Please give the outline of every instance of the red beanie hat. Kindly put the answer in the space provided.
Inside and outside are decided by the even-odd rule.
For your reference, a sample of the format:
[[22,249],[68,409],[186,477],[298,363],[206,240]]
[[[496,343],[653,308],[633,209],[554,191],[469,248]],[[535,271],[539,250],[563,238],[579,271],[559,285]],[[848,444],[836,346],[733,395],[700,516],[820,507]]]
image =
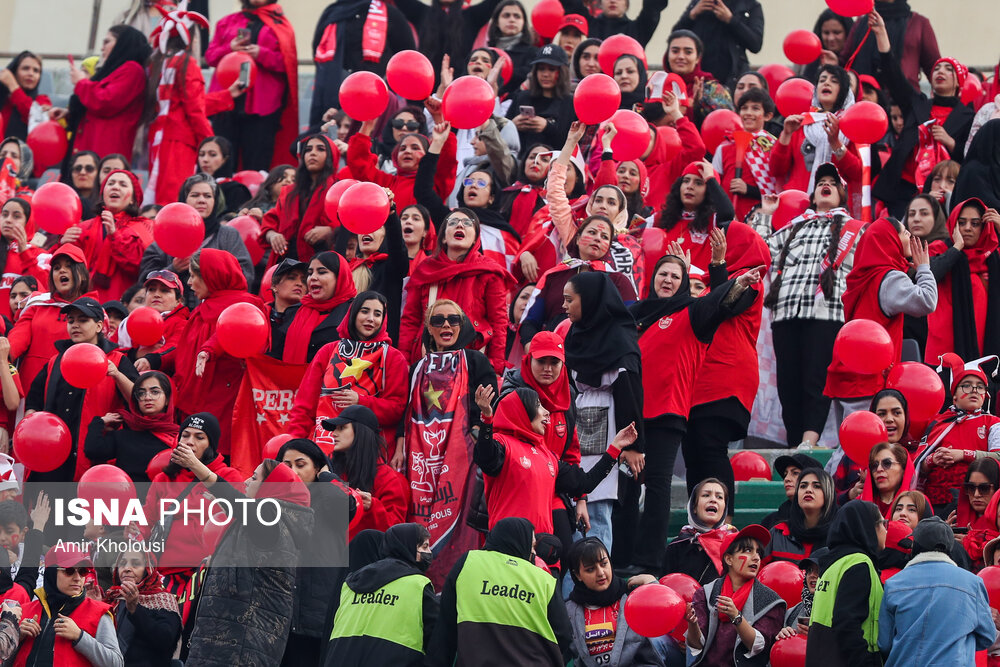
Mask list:
[[967,362],[963,361],[957,354],[949,352],[941,355],[938,371],[942,371],[946,368],[951,372],[951,379],[950,389],[953,396],[960,382],[964,379],[971,376],[979,379],[988,387],[990,383],[989,378],[995,376],[1000,359],[995,355],[991,355]]
[[935,62],[934,67],[935,67],[942,62],[947,62],[952,66],[955,72],[959,89],[961,89],[968,77],[969,72],[967,67],[960,63],[957,59],[950,57],[941,57]]

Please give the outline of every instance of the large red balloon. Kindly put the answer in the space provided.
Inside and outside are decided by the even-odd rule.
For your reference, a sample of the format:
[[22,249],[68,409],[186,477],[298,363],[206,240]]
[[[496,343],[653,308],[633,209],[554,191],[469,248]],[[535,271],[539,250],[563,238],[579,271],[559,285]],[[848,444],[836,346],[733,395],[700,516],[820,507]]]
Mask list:
[[389,98],[388,88],[383,80],[377,75],[368,71],[357,71],[345,78],[341,84],[339,91],[339,97],[341,108],[353,119],[363,121],[372,120],[380,116],[386,109]]
[[216,77],[219,83],[222,88],[228,88],[234,84],[239,77],[241,66],[245,63],[249,63],[249,79],[248,88],[254,85],[257,73],[257,69],[256,62],[248,53],[240,51],[234,51],[223,56],[216,67]]
[[650,583],[638,587],[627,597],[624,612],[627,623],[635,632],[644,637],[659,637],[672,631],[683,618],[686,610],[686,604],[682,597],[671,588],[657,583]]
[[1000,566],[988,566],[980,571],[978,574],[983,580],[987,590],[990,606],[995,609],[1000,610]]
[[774,561],[764,566],[757,576],[757,580],[775,592],[784,600],[789,609],[801,602],[804,574],[802,570],[794,563],[787,561]]
[[474,129],[479,127],[492,116],[495,106],[495,95],[491,86],[485,80],[473,75],[467,75],[457,79],[445,90],[442,100],[442,112],[445,119],[458,129]]
[[72,386],[83,389],[93,388],[107,377],[108,361],[106,354],[98,346],[88,343],[78,343],[72,345],[63,353],[60,365],[60,370],[64,379]]
[[80,222],[82,213],[82,204],[80,198],[69,185],[58,182],[52,182],[41,185],[35,192],[31,202],[32,218],[38,227],[52,234],[62,234],[71,226]]
[[33,154],[34,166],[34,176],[40,176],[48,168],[59,164],[65,155],[68,147],[68,142],[65,128],[57,122],[49,120],[41,123],[28,134],[26,141]]
[[842,113],[840,120],[840,129],[851,141],[857,144],[875,144],[884,137],[888,129],[888,117],[885,111],[880,105],[873,102],[862,101],[855,104]]
[[665,126],[657,129],[658,136],[663,152],[663,159],[667,162],[674,159],[681,151],[683,147],[683,143],[676,128]]
[[96,500],[103,500],[110,509],[114,500],[118,500],[119,516],[123,516],[127,502],[137,497],[135,487],[129,476],[119,467],[107,464],[100,464],[92,467],[83,473],[78,483],[77,496],[88,501],[92,510]]
[[981,80],[974,74],[970,72],[961,88],[961,100],[963,104],[969,104],[979,99],[983,92],[983,86]]
[[614,160],[633,160],[641,158],[648,148],[651,140],[649,124],[644,118],[635,112],[630,110],[618,109],[610,119],[617,131],[611,143]]
[[790,61],[796,64],[805,65],[811,63],[820,57],[822,50],[822,44],[820,39],[815,33],[804,29],[798,29],[789,33],[783,41],[783,51]]
[[702,587],[692,576],[681,573],[670,573],[660,578],[659,583],[669,587],[675,591],[686,602],[691,602],[695,593]]
[[533,7],[531,14],[531,24],[538,35],[546,39],[550,39],[555,36],[563,19],[564,13],[564,9],[562,3],[557,0],[542,0]]
[[865,411],[858,411],[847,416],[840,425],[839,432],[839,440],[844,453],[856,464],[866,467],[871,449],[877,444],[887,442],[888,438],[886,428],[881,418],[871,412]]
[[709,154],[714,154],[717,147],[732,133],[743,129],[742,123],[738,114],[728,109],[716,109],[706,116],[701,127],[701,134]]
[[776,91],[781,83],[795,76],[795,72],[785,65],[779,64],[768,64],[759,68],[758,72],[767,79],[769,91]]
[[627,35],[619,33],[611,36],[604,40],[599,47],[598,59],[601,69],[605,74],[613,76],[615,63],[621,55],[628,54],[634,55],[646,64],[646,55],[643,47],[638,41]]
[[423,100],[430,96],[434,88],[435,74],[432,64],[426,56],[418,51],[412,50],[404,50],[398,52],[389,59],[386,68],[386,80],[394,92],[408,100]]
[[773,646],[770,655],[770,661],[771,667],[804,667],[806,663],[806,658],[807,636],[797,634],[793,636],[776,642]]
[[845,324],[839,331],[834,343],[833,356],[849,370],[860,375],[870,375],[880,373],[889,367],[893,363],[895,353],[892,338],[881,324],[867,319],[855,319]]
[[831,10],[840,15],[850,17],[861,16],[870,13],[874,8],[874,0],[826,0],[828,6]]
[[331,222],[334,226],[339,225],[338,210],[340,201],[343,194],[352,186],[360,182],[354,179],[349,178],[345,178],[334,183],[327,191],[324,201],[324,211]]
[[262,448],[262,457],[264,460],[276,458],[280,449],[285,443],[294,438],[294,436],[287,434],[279,434],[269,439]]
[[180,258],[188,257],[198,250],[204,239],[205,232],[204,221],[199,213],[191,206],[182,202],[174,202],[166,205],[157,213],[154,222],[154,239],[159,246],[167,255]]
[[166,448],[155,455],[150,461],[146,469],[146,473],[150,480],[152,480],[169,464],[173,449],[171,448]]
[[779,194],[779,202],[777,211],[772,215],[772,228],[776,231],[787,225],[794,219],[803,214],[808,207],[810,198],[807,193],[797,190],[785,190]]
[[771,468],[767,461],[763,456],[756,452],[751,450],[742,450],[732,456],[730,461],[733,469],[734,475],[736,481],[749,481],[755,479],[761,479],[769,482],[772,478]]
[[256,219],[248,215],[243,215],[232,219],[227,224],[238,232],[250,256],[251,262],[255,265],[261,261],[264,251],[257,239],[260,234],[260,224]]
[[907,400],[910,421],[916,423],[929,421],[941,411],[945,396],[945,387],[940,377],[931,367],[919,362],[905,362],[894,365],[887,376],[886,387],[900,391]]
[[588,125],[601,123],[611,117],[619,107],[621,100],[621,91],[616,81],[611,77],[602,73],[596,73],[587,76],[579,83],[574,93],[573,103],[578,119]]
[[269,335],[269,325],[263,313],[255,305],[248,303],[236,303],[226,308],[219,316],[217,323],[216,335],[220,344],[228,355],[238,358],[247,358],[263,352],[267,346]]
[[62,420],[52,413],[39,411],[24,417],[15,428],[12,441],[15,458],[29,470],[39,472],[48,472],[56,469],[66,461],[72,449],[72,437],[68,428]]
[[241,170],[234,174],[232,180],[240,183],[248,189],[252,197],[256,197],[262,184],[267,176],[259,171],[251,170]]
[[146,306],[142,306],[131,312],[125,320],[126,328],[129,337],[134,345],[143,346],[152,346],[157,344],[161,341],[165,327],[165,323],[161,314],[153,308]]
[[339,202],[338,215],[343,225],[347,230],[359,235],[371,233],[384,225],[390,209],[389,199],[383,188],[373,183],[367,182],[363,182],[353,185],[344,192]]
[[775,103],[780,113],[784,116],[806,113],[809,109],[813,98],[815,87],[812,83],[804,79],[793,78],[781,83],[774,95]]

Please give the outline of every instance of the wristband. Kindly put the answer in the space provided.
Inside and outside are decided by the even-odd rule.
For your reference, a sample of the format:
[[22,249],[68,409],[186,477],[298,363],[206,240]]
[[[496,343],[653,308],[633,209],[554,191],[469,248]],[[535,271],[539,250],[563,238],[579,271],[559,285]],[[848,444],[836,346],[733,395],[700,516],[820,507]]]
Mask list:
[[480,413],[480,422],[485,425],[491,425],[493,421],[493,415],[487,415]]
[[963,457],[965,461],[971,461],[975,460],[976,456],[975,451],[971,450],[963,450]]
[[612,441],[608,446],[606,453],[614,459],[618,460],[622,454],[622,450],[618,447]]

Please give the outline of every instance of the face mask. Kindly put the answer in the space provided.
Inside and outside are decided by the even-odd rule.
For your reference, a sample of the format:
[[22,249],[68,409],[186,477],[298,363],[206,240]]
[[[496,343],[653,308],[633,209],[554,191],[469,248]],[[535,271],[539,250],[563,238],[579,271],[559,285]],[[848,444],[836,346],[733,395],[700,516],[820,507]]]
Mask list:
[[429,568],[432,562],[434,557],[432,552],[417,552],[418,557],[416,565],[422,572],[426,572]]

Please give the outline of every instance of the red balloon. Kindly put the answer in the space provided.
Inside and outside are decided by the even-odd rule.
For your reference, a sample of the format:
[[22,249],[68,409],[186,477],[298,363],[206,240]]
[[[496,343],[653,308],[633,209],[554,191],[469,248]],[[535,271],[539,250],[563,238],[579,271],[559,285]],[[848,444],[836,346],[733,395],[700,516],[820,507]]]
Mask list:
[[695,593],[702,587],[692,576],[681,573],[670,573],[660,578],[659,583],[668,587],[675,591],[686,602],[691,602]]
[[63,354],[60,364],[60,368],[63,378],[72,386],[83,389],[88,389],[96,386],[107,377],[108,361],[106,354],[98,346],[88,343],[78,343],[70,346]]
[[815,89],[812,83],[804,79],[793,78],[781,83],[774,95],[774,99],[779,112],[784,116],[806,113],[811,105]]
[[251,262],[255,265],[261,261],[264,251],[257,240],[260,233],[260,225],[256,219],[248,215],[243,215],[230,220],[227,224],[238,232],[250,256]]
[[274,296],[271,290],[273,274],[278,265],[273,265],[267,269],[261,280],[260,290],[258,294],[264,302],[269,304],[274,302]]
[[219,342],[228,355],[238,358],[247,358],[263,352],[268,344],[269,336],[269,325],[263,313],[253,304],[243,302],[234,304],[226,308],[218,317],[216,333]]
[[542,0],[533,7],[531,14],[531,24],[538,35],[546,39],[550,39],[555,36],[563,19],[564,13],[564,8],[559,0]]
[[637,587],[626,599],[624,612],[627,623],[638,634],[645,637],[659,637],[672,631],[683,618],[686,610],[686,604],[682,597],[671,588],[657,583],[651,583]]
[[281,447],[288,441],[293,439],[293,436],[289,434],[278,434],[267,441],[262,449],[262,457],[264,460],[276,458]]
[[513,74],[513,62],[510,56],[505,50],[495,47],[488,47],[491,49],[497,54],[501,62],[501,70],[498,84],[502,86],[510,81]]
[[257,69],[256,62],[248,53],[240,51],[234,51],[223,56],[216,67],[215,75],[219,84],[222,88],[228,88],[236,82],[240,74],[240,70],[244,63],[249,63],[249,79],[248,88],[254,85],[257,73]]
[[870,375],[880,373],[892,364],[895,352],[892,339],[883,326],[871,320],[863,319],[855,319],[845,324],[839,331],[834,343],[833,354],[848,370],[861,375]]
[[840,129],[851,141],[857,144],[874,144],[881,140],[885,135],[888,129],[888,117],[885,111],[880,105],[873,102],[862,101],[855,104],[842,113],[840,120]]
[[191,206],[182,202],[174,202],[166,205],[156,214],[154,221],[154,239],[161,249],[168,255],[181,258],[188,257],[198,250],[204,239],[205,230],[204,221],[199,213]]
[[822,50],[822,44],[820,38],[813,32],[800,28],[789,33],[783,41],[783,51],[790,61],[796,64],[804,65],[812,63],[820,57]]
[[391,57],[386,66],[386,80],[394,92],[408,100],[423,100],[430,96],[434,89],[435,75],[432,64],[426,56],[418,51],[412,50],[404,50],[398,52]]
[[578,119],[582,122],[589,125],[601,123],[611,117],[619,107],[621,100],[621,91],[616,81],[611,77],[602,73],[596,73],[587,76],[579,83],[574,93],[573,102]]
[[125,320],[127,333],[133,344],[140,346],[152,346],[157,344],[161,341],[165,327],[165,323],[161,314],[153,308],[146,306],[142,306],[131,312]]
[[242,170],[234,174],[232,180],[240,183],[246,187],[250,192],[251,196],[255,197],[258,193],[260,188],[267,176],[260,171],[248,170]]
[[736,481],[749,481],[755,479],[762,479],[769,482],[772,478],[771,467],[767,461],[763,456],[756,452],[751,450],[742,450],[732,456],[730,461],[733,469],[734,475]]
[[338,209],[341,198],[346,190],[361,181],[349,178],[345,178],[334,183],[327,191],[324,201],[324,211],[331,222],[335,225],[339,224]]
[[637,113],[630,110],[619,109],[610,118],[617,132],[611,143],[614,160],[633,160],[641,158],[650,146],[650,128],[648,122]]
[[840,15],[849,17],[860,16],[870,13],[874,8],[874,0],[826,0],[828,6],[831,10]]
[[628,54],[637,56],[645,65],[647,61],[644,49],[638,41],[627,35],[619,33],[609,37],[602,42],[599,48],[598,57],[599,64],[603,72],[609,76],[614,74],[614,64],[621,55]]
[[372,120],[380,116],[386,109],[389,98],[388,88],[383,80],[377,75],[368,71],[357,71],[345,78],[341,84],[339,91],[339,98],[341,107],[352,119],[363,121]]
[[806,663],[806,658],[807,636],[797,634],[793,636],[776,642],[773,646],[770,655],[770,663],[772,667],[804,667]]
[[975,102],[983,93],[983,86],[981,80],[974,74],[970,72],[967,77],[961,89],[961,100],[963,104],[969,104]]
[[772,215],[772,228],[776,231],[787,225],[794,219],[803,214],[808,207],[810,198],[807,193],[797,190],[785,190],[779,194],[779,202],[777,211]]
[[867,466],[870,451],[876,444],[887,442],[888,437],[886,428],[881,418],[871,412],[865,411],[859,411],[848,415],[841,424],[839,430],[839,440],[844,453],[854,462],[862,466]]
[[776,91],[783,82],[795,76],[795,72],[785,65],[779,64],[768,64],[759,68],[758,72],[767,79],[769,91]]
[[988,566],[981,570],[977,575],[983,580],[987,590],[990,606],[995,609],[1000,610],[1000,566]]
[[24,464],[28,470],[39,472],[53,471],[66,461],[72,449],[72,438],[69,429],[61,419],[52,413],[39,411],[24,417],[15,428],[12,439],[14,454],[17,460]]
[[69,185],[58,182],[51,182],[40,186],[34,194],[31,201],[32,213],[32,218],[38,227],[53,234],[62,234],[71,226],[80,222],[82,213],[82,204],[80,198]]
[[662,145],[664,149],[664,160],[667,161],[673,160],[681,151],[683,147],[683,143],[676,129],[672,127],[666,126],[657,130]]
[[34,176],[40,176],[48,168],[59,164],[66,154],[68,142],[65,128],[57,122],[49,120],[41,123],[28,134],[26,141],[33,154],[34,166]]
[[919,362],[903,362],[893,366],[888,375],[886,382],[886,387],[900,391],[907,400],[909,415],[911,422],[916,423],[928,421],[941,412],[942,406],[945,399],[945,387],[940,377],[931,367]]
[[88,501],[93,510],[96,500],[103,500],[109,508],[113,506],[113,501],[118,500],[119,516],[123,516],[127,502],[137,497],[135,487],[132,481],[124,471],[116,466],[107,464],[100,464],[92,467],[84,472],[78,483],[77,496]]
[[802,586],[804,579],[804,572],[795,564],[788,561],[774,561],[762,567],[757,577],[758,581],[775,592],[784,600],[789,609],[801,602]]
[[728,109],[716,109],[706,116],[701,127],[701,134],[709,154],[714,154],[718,146],[732,133],[743,129],[742,123],[738,114]]
[[495,97],[492,87],[485,80],[473,75],[468,75],[457,78],[445,91],[442,100],[442,112],[445,119],[458,129],[474,129],[482,125],[492,116],[495,106]]
[[390,209],[389,199],[383,188],[373,183],[367,182],[362,182],[353,185],[345,191],[341,197],[338,211],[339,217],[343,225],[347,230],[359,235],[371,233],[384,225]]
[[169,464],[173,449],[171,448],[166,448],[158,453],[152,458],[147,466],[146,471],[147,476],[152,480]]

